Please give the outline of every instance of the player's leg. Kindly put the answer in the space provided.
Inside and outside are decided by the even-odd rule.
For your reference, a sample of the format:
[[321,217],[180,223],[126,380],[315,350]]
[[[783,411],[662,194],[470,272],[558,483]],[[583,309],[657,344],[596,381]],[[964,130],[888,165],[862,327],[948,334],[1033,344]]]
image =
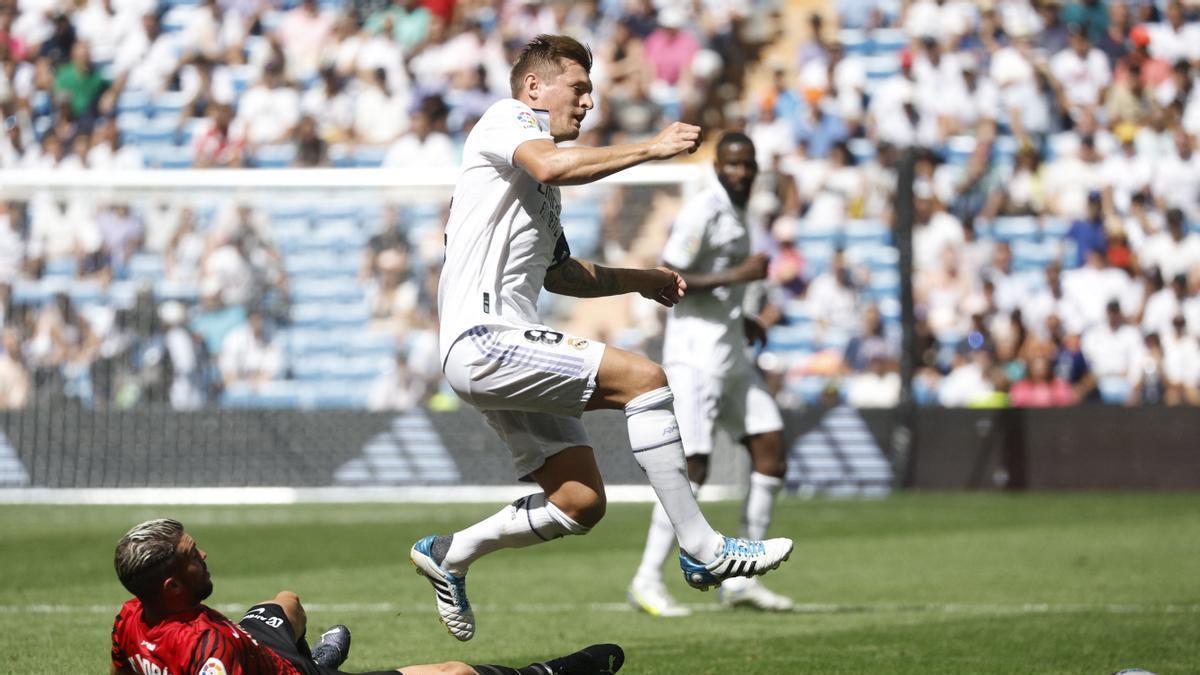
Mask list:
[[[735,438],[741,437],[751,459],[751,471],[748,490],[742,509],[739,536],[751,539],[763,539],[769,529],[778,495],[783,486],[786,472],[786,450],[783,440],[781,415],[773,399],[757,378],[751,378],[739,394],[737,399],[745,402],[745,406],[731,406],[731,413],[737,415],[729,421],[729,430]],[[755,578],[738,578],[723,584],[718,594],[722,602],[732,606],[743,606],[772,611],[789,611],[795,606],[792,600],[768,589]]]
[[603,482],[591,448],[582,445],[568,448],[545,459],[543,465],[531,473],[543,491],[523,497],[490,517],[454,534],[441,565],[454,574],[465,575],[470,565],[484,555],[504,548],[520,548],[552,540],[571,534],[586,534],[603,516],[606,506]]
[[239,626],[255,639],[295,666],[300,672],[308,674],[334,672],[348,658],[350,643],[350,631],[343,625],[334,626],[322,635],[314,650],[310,650],[305,637],[307,626],[307,615],[296,593],[286,590],[278,592],[274,597],[251,606],[239,622]]
[[678,423],[673,408],[673,395],[662,367],[639,355],[609,346],[605,351],[598,371],[595,391],[587,405],[587,409],[623,409],[626,414],[629,437],[635,458],[646,474],[672,524],[681,548],[692,556],[702,560],[713,559],[723,547],[723,538],[710,525],[700,510],[687,477],[683,447]]
[[673,526],[681,548],[680,562],[689,585],[704,590],[720,584],[723,579],[735,576],[756,576],[775,568],[791,554],[792,542],[786,539],[755,541],[723,537],[711,527],[701,512],[688,480],[678,425],[672,406],[673,397],[662,368],[641,356],[611,347],[605,351],[598,372],[595,391],[588,404],[588,409],[625,409],[631,445],[636,459],[645,472]]
[[579,418],[529,412],[489,410],[483,414],[512,451],[519,476],[532,476],[542,487],[544,491],[522,497],[491,516],[451,535],[425,537],[413,546],[410,557],[417,569],[433,585],[439,616],[449,632],[460,641],[472,639],[475,629],[474,614],[466,595],[466,573],[471,564],[486,554],[505,548],[519,548],[553,540],[570,534],[583,535],[602,517],[605,505],[602,479]]
[[[719,387],[714,387],[715,382],[696,369],[682,364],[664,366],[674,397],[674,409],[687,459],[687,470],[693,493],[697,492],[706,479],[708,462],[718,407]],[[662,505],[656,500],[652,511],[649,528],[640,564],[627,590],[627,598],[634,607],[653,616],[672,617],[691,615],[691,610],[678,602],[671,596],[663,579],[663,566],[667,559],[677,553],[678,545],[672,524]]]

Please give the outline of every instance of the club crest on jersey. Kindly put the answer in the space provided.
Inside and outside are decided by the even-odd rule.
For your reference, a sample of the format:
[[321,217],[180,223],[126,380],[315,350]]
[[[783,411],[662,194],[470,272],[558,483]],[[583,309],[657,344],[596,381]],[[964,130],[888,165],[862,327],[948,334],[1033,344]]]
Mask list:
[[538,129],[539,127],[536,119],[530,112],[522,110],[517,113],[517,119],[523,128]]
[[227,675],[227,671],[222,661],[221,661],[215,657],[211,657],[204,663],[199,672],[198,675]]
[[588,340],[582,338],[576,337],[569,337],[567,340],[567,344],[572,347],[578,350],[583,350],[587,348],[588,344]]

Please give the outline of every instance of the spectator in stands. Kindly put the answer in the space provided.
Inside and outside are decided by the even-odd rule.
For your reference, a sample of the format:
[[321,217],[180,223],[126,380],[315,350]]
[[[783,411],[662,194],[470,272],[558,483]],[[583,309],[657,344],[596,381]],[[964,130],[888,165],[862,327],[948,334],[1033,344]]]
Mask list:
[[113,102],[111,97],[105,101],[100,100],[111,83],[94,67],[87,42],[77,41],[71,49],[71,58],[69,62],[58,69],[55,79],[55,92],[64,96],[70,101],[71,111],[78,118],[85,121],[85,125],[90,127],[90,121],[98,114],[108,114],[112,112]]
[[867,306],[864,312],[862,329],[847,342],[843,354],[842,362],[845,370],[850,373],[864,371],[872,359],[880,359],[883,365],[898,362],[899,358],[898,344],[887,334],[877,305],[872,304]]
[[1157,207],[1164,212],[1172,208],[1179,208],[1187,219],[1196,222],[1200,219],[1200,153],[1196,153],[1194,141],[1186,131],[1177,128],[1173,132],[1174,152],[1159,159],[1156,164],[1153,185],[1153,193]]
[[229,305],[223,302],[220,283],[214,280],[205,280],[200,285],[200,304],[193,310],[189,325],[190,330],[203,340],[207,353],[216,355],[221,353],[226,338],[231,331],[246,322],[246,311],[242,305]]
[[1132,390],[1127,404],[1131,405],[1148,404],[1155,405],[1164,403],[1169,386],[1166,375],[1163,349],[1158,334],[1150,333],[1144,337],[1144,347],[1134,365]]
[[139,91],[156,94],[165,90],[169,80],[180,64],[180,52],[177,35],[162,31],[160,18],[154,11],[146,10],[137,27],[128,32],[118,47],[113,66],[117,79],[115,89]]
[[165,278],[172,281],[194,283],[200,281],[200,272],[206,249],[205,237],[198,230],[194,211],[188,207],[179,211],[178,222],[163,250]]
[[1111,71],[1108,61],[1103,52],[1094,47],[1085,27],[1080,24],[1069,24],[1067,30],[1069,37],[1069,46],[1054,54],[1049,64],[1050,73],[1061,83],[1067,100],[1072,108],[1095,109],[1101,102],[1101,96],[1111,80]]
[[281,346],[268,329],[264,314],[259,308],[252,308],[248,313],[246,323],[230,331],[221,349],[219,361],[222,379],[226,388],[238,385],[247,385],[258,388],[282,374],[283,362]]
[[847,377],[845,388],[846,396],[846,403],[857,408],[894,408],[900,400],[901,380],[894,361],[890,361],[880,354],[874,354],[868,359],[866,368]]
[[799,228],[796,217],[782,216],[774,222],[771,232],[772,237],[778,245],[778,250],[772,255],[768,274],[771,281],[777,284],[792,296],[797,297],[804,295],[808,282],[806,261],[796,244]]
[[69,296],[64,293],[57,293],[51,302],[46,304],[37,315],[33,333],[26,346],[28,362],[33,367],[36,386],[40,391],[44,387],[52,393],[61,392],[63,371],[69,368],[85,368],[94,359],[99,343],[87,320],[79,313]]
[[1074,393],[1069,383],[1055,374],[1051,369],[1051,360],[1045,356],[1039,355],[1030,359],[1027,376],[1013,384],[1009,393],[1011,403],[1014,407],[1027,408],[1059,407],[1072,405],[1075,401]]
[[117,203],[100,210],[96,218],[96,224],[106,252],[113,266],[119,270],[123,270],[130,257],[142,246],[145,236],[145,227],[140,217],[133,213],[127,203]]
[[240,133],[235,134],[233,130],[234,117],[232,108],[227,105],[217,104],[209,107],[210,126],[195,140],[193,164],[198,168],[208,168],[221,167],[228,168],[241,167],[244,161],[245,139]]
[[318,134],[315,120],[308,116],[302,116],[297,125],[295,131],[295,156],[294,165],[298,167],[320,167],[329,165],[328,145]]
[[418,303],[419,285],[410,275],[409,255],[406,250],[398,248],[390,248],[379,254],[375,263],[377,274],[368,288],[367,299],[372,321],[371,329],[391,332],[400,335],[415,327],[419,309]]
[[1087,214],[1085,218],[1075,220],[1066,234],[1066,240],[1074,244],[1074,266],[1084,265],[1089,252],[1093,251],[1102,254],[1107,250],[1107,237],[1105,225],[1103,199],[1099,192],[1093,192],[1088,194],[1087,209]]
[[320,81],[305,91],[301,99],[301,109],[303,114],[316,120],[320,137],[327,142],[341,142],[350,140],[354,118],[354,98],[346,88],[344,80],[337,72],[333,66],[327,65],[320,70]]
[[1168,386],[1166,402],[1171,405],[1187,404],[1192,405],[1200,405],[1200,340],[1186,331],[1186,319],[1180,314],[1173,317],[1171,329],[1164,334],[1163,345],[1165,354],[1164,370]]
[[[24,272],[25,264],[26,243],[22,231],[22,221],[21,212],[13,202],[0,201],[0,283],[10,283]],[[0,319],[0,326],[5,325]]]
[[406,167],[422,168],[420,169],[456,166],[458,153],[452,141],[448,135],[433,129],[429,113],[420,107],[410,116],[410,127],[388,150],[382,165],[389,168]]
[[414,408],[421,404],[425,396],[424,384],[410,373],[403,353],[397,352],[391,368],[381,374],[372,382],[368,396],[367,408],[373,411],[402,411]]
[[87,167],[94,170],[134,170],[143,168],[145,164],[143,153],[136,145],[123,144],[116,122],[110,119],[100,119],[96,123],[92,137],[93,144],[87,153],[86,160]]
[[158,313],[164,330],[163,341],[170,369],[169,401],[174,410],[191,410],[203,407],[207,401],[207,390],[206,375],[209,357],[203,338],[189,330],[186,325],[187,313],[183,305],[176,301],[168,301],[159,306]]
[[238,105],[237,115],[231,125],[233,135],[241,137],[251,146],[280,143],[287,139],[300,116],[300,100],[298,92],[284,80],[284,63],[274,59],[264,67],[262,78],[242,95]]
[[0,383],[0,410],[11,410],[23,408],[29,400],[32,387],[32,378],[24,362],[19,329],[13,327],[4,327],[0,333]]
[[670,5],[660,10],[658,17],[658,28],[646,37],[644,48],[647,61],[653,65],[656,80],[669,86],[676,85],[700,48],[699,42],[686,27],[688,18],[684,10],[678,6]]
[[1142,267],[1157,267],[1165,279],[1172,279],[1179,275],[1200,275],[1200,234],[1186,232],[1186,219],[1181,209],[1173,208],[1166,213],[1166,232],[1160,232],[1148,238],[1140,257]]
[[316,74],[319,64],[318,60],[333,35],[334,21],[332,14],[319,8],[316,0],[302,0],[299,5],[285,12],[279,25],[275,30],[274,36],[282,45],[288,67],[287,77],[292,80],[304,81]]
[[1152,268],[1146,273],[1158,281],[1153,293],[1147,295],[1142,306],[1140,327],[1144,334],[1157,333],[1161,335],[1170,335],[1172,322],[1176,316],[1179,316],[1187,293],[1187,277],[1181,274],[1167,281],[1162,278],[1157,268]]
[[955,353],[952,369],[942,380],[938,388],[937,400],[940,405],[947,407],[969,407],[989,396],[994,390],[989,374],[993,364],[992,358],[985,349],[958,349]]
[[395,41],[407,52],[412,52],[427,40],[433,16],[429,9],[419,0],[392,0],[390,5],[371,14],[367,19],[365,26],[367,31],[375,34],[388,29]]
[[833,333],[849,335],[858,323],[857,310],[858,291],[860,284],[851,268],[846,263],[844,250],[838,249],[833,256],[828,269],[815,277],[809,284],[806,295],[809,310],[820,328]]
[[1126,323],[1119,303],[1113,300],[1106,307],[1107,321],[1093,327],[1084,334],[1081,345],[1083,353],[1096,380],[1102,400],[1107,403],[1125,403],[1135,391],[1144,350],[1143,340],[1139,331]]
[[388,88],[387,72],[383,67],[361,73],[359,80],[360,88],[355,99],[355,114],[353,128],[353,136],[358,142],[371,145],[381,145],[391,143],[406,129],[406,119],[407,97],[402,93],[393,94]]

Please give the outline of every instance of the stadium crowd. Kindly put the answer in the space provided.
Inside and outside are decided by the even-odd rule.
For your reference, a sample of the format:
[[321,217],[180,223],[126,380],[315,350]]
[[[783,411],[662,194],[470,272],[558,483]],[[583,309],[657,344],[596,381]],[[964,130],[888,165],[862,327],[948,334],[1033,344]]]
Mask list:
[[[747,132],[756,143],[761,172],[748,213],[772,259],[767,309],[772,343],[759,358],[786,406],[838,399],[860,406],[890,406],[898,401],[900,351],[895,187],[899,161],[910,148],[915,156],[913,251],[918,402],[951,406],[1052,406],[1083,402],[1200,404],[1200,88],[1200,8],[1179,2],[843,0],[802,20],[771,2],[394,0],[390,3],[266,2],[259,0],[23,0],[0,3],[0,169],[82,169],[322,166],[452,166],[473,120],[508,91],[508,68],[516,50],[536,33],[562,31],[593,45],[598,104],[580,142],[597,145],[646,136],[673,118]],[[97,204],[46,193],[0,206],[0,305],[4,316],[0,407],[18,407],[38,397],[67,395],[101,407],[164,399],[180,409],[238,400],[230,392],[282,390],[316,363],[295,350],[311,290],[285,231],[292,218],[269,204],[226,203],[213,208],[149,202]],[[336,362],[331,369],[381,373],[357,402],[381,409],[447,403],[439,392],[434,306],[441,236],[401,204],[354,212],[358,234],[338,241],[362,260],[341,275],[354,286],[342,299],[363,308],[352,325],[382,336],[381,362]],[[653,263],[678,200],[659,189],[630,187],[576,192],[593,201],[601,235],[593,257],[615,264]],[[569,301],[551,300],[572,330],[620,345],[653,349],[662,319],[648,307],[616,298],[602,312],[572,313]]]

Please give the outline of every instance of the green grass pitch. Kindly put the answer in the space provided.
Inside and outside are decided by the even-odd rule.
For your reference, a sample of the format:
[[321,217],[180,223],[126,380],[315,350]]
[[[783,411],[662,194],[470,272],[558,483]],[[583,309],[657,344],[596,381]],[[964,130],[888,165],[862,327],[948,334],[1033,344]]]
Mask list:
[[[615,504],[591,535],[491,556],[472,568],[469,587],[479,623],[477,639],[462,645],[446,634],[436,619],[430,589],[407,562],[407,548],[421,535],[455,529],[495,510],[488,505],[327,505],[214,507],[0,507],[0,641],[5,647],[0,672],[55,675],[105,672],[111,619],[125,595],[112,572],[113,544],[130,525],[163,514],[180,518],[208,552],[216,589],[209,603],[231,614],[285,587],[298,592],[307,605],[313,629],[341,621],[351,626],[355,640],[348,669],[377,669],[447,659],[520,665],[603,640],[624,645],[629,673],[727,674],[808,673],[1107,673],[1136,666],[1159,673],[1200,673],[1200,496],[1196,494],[907,494],[880,501],[782,500],[771,534],[795,537],[798,546],[790,562],[766,578],[769,585],[803,604],[787,616],[715,610],[715,597],[686,589],[676,567],[668,577],[676,596],[700,609],[691,618],[663,620],[633,613],[624,606],[624,589],[638,561],[650,506]],[[718,528],[735,530],[737,504],[705,505]]]

